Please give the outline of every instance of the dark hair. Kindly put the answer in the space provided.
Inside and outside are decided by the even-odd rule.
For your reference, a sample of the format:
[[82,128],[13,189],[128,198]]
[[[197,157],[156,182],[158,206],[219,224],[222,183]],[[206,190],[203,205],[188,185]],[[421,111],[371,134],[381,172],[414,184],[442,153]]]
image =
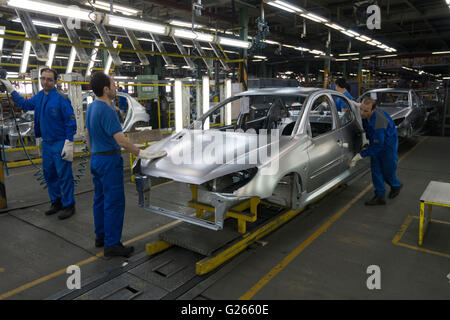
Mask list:
[[342,88],[347,88],[347,84],[345,79],[343,78],[339,78],[335,81],[336,85],[337,85]]
[[98,71],[94,73],[93,74],[91,78],[90,83],[91,88],[97,97],[102,97],[103,95],[103,90],[104,86],[109,88],[111,84],[110,79],[111,78],[101,71]]
[[58,76],[57,72],[53,69],[49,68],[43,68],[42,70],[41,68],[40,74],[42,77],[42,73],[45,72],[52,72],[54,75],[54,80],[56,81],[58,77]]
[[371,104],[371,110],[374,110],[375,109],[377,104],[377,100],[373,99],[369,97],[365,97],[362,101],[362,104],[367,105]]

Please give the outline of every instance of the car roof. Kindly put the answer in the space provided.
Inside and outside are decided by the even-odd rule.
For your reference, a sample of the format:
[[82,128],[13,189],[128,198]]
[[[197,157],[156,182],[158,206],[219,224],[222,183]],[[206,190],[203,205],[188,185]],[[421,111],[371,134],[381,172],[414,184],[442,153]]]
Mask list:
[[310,94],[321,90],[326,91],[330,91],[325,89],[319,88],[292,87],[281,87],[276,88],[269,88],[257,89],[253,89],[237,94],[236,96],[262,95],[280,95],[284,96],[295,95],[310,95]]
[[405,92],[405,93],[410,91],[412,89],[402,88],[379,88],[381,89],[377,89],[369,90],[363,93],[366,94],[368,92]]

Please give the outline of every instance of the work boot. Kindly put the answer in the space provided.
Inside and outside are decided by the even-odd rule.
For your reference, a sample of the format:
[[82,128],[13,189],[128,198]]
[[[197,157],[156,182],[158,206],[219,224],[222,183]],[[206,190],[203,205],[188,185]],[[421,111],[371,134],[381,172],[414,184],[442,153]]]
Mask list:
[[45,215],[52,215],[56,213],[62,209],[62,203],[59,201],[55,201],[57,202],[52,202],[51,205],[50,209],[45,212]]
[[392,199],[399,195],[400,191],[403,186],[402,184],[400,187],[391,187],[391,190],[389,194],[389,198]]
[[120,242],[117,246],[113,247],[105,247],[104,250],[104,256],[107,257],[119,256],[128,257],[134,252],[134,247],[132,246],[123,246],[122,242],[121,244]]
[[73,215],[75,212],[75,208],[73,204],[72,206],[70,206],[63,208],[61,212],[58,214],[58,218],[61,220],[66,219]]
[[95,247],[100,248],[98,247],[103,247],[104,245],[104,239],[97,239],[96,237],[95,242]]
[[381,205],[385,205],[386,203],[384,197],[377,195],[376,195],[370,200],[365,202],[365,205],[370,206]]

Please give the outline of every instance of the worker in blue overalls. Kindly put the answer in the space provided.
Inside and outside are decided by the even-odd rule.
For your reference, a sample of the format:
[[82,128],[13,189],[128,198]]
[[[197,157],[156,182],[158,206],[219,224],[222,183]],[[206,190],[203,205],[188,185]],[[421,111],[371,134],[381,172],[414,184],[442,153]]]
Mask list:
[[385,182],[390,185],[391,189],[389,194],[389,198],[395,198],[400,192],[402,185],[397,176],[396,172],[398,161],[398,134],[394,123],[390,116],[384,111],[376,108],[376,101],[368,97],[363,99],[360,107],[360,111],[363,122],[363,126],[370,143],[369,147],[353,158],[350,166],[353,167],[357,161],[367,156],[371,156],[371,167],[373,184],[375,189],[375,196],[364,204],[368,205],[385,205]]
[[[345,95],[350,101],[354,101],[354,100],[349,91],[350,87],[343,78],[338,78],[335,82],[336,91],[337,91]],[[346,103],[342,99],[338,97],[335,102],[336,106],[338,112],[345,112],[348,107]]]
[[8,80],[1,80],[11,94],[13,101],[24,111],[34,110],[34,122],[35,138],[42,138],[42,162],[44,178],[48,187],[48,192],[51,202],[51,208],[44,213],[47,215],[51,215],[59,212],[58,219],[67,219],[75,213],[74,184],[72,171],[73,151],[73,138],[76,132],[77,127],[73,109],[70,100],[66,98],[58,92],[55,86],[57,82],[57,72],[49,68],[43,68],[40,73],[40,81],[43,88],[38,94],[27,100],[14,90],[11,84]]
[[131,246],[125,246],[120,242],[122,234],[125,206],[125,201],[123,167],[123,160],[121,156],[121,146],[137,157],[149,160],[166,155],[165,152],[157,154],[138,149],[135,145],[125,138],[118,116],[111,101],[116,97],[116,87],[113,79],[102,72],[95,72],[89,82],[97,98],[88,106],[86,116],[86,134],[88,147],[92,155],[90,167],[95,190],[93,208],[96,239],[95,243],[96,247],[104,247],[104,257],[119,256],[129,257],[135,249]]

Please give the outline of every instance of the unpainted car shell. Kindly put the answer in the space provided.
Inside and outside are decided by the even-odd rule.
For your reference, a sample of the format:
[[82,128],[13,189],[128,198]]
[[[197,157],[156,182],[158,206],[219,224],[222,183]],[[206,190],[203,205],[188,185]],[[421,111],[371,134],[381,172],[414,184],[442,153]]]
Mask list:
[[[360,102],[366,97],[370,97],[371,93],[375,94],[380,93],[403,93],[408,94],[408,107],[380,107],[389,114],[396,124],[397,131],[400,138],[408,139],[422,130],[426,119],[426,109],[420,97],[411,89],[382,88],[368,91],[363,94],[358,100]],[[417,103],[413,103],[414,99],[416,99]]]
[[[150,118],[144,107],[133,97],[126,93],[122,92],[116,92],[117,98],[122,97],[126,98],[127,100],[128,109],[125,118],[121,123],[123,132],[128,132],[135,128],[137,123],[138,124],[148,123]],[[91,91],[89,92],[83,93],[82,100],[87,103],[87,98],[90,97],[93,99],[95,98],[95,94]]]
[[[335,91],[315,88],[272,88],[253,90],[241,93],[226,100],[208,111],[205,115],[201,117],[200,121],[207,119],[214,111],[232,101],[245,96],[267,95],[286,96],[304,95],[306,99],[291,134],[279,137],[279,153],[270,155],[267,159],[259,159],[257,165],[231,163],[219,164],[208,164],[204,163],[192,164],[174,165],[173,158],[180,149],[191,150],[193,158],[196,152],[192,146],[192,139],[184,140],[184,136],[189,136],[199,124],[194,122],[191,127],[164,139],[149,147],[147,151],[166,151],[168,156],[155,160],[139,160],[141,174],[153,177],[163,177],[190,184],[200,185],[212,180],[253,167],[258,168],[257,172],[249,182],[230,193],[211,192],[211,202],[216,208],[216,213],[214,226],[204,224],[192,218],[180,218],[180,216],[167,214],[156,207],[152,207],[149,211],[167,215],[193,223],[202,225],[216,230],[222,228],[226,210],[232,205],[251,197],[268,198],[273,194],[279,183],[285,176],[291,176],[294,190],[290,205],[294,209],[306,205],[350,176],[349,164],[353,156],[362,149],[361,128],[354,115],[352,121],[341,128],[333,100],[332,95],[345,99],[350,107],[351,102],[343,95]],[[325,97],[330,100],[332,107],[329,116],[333,117],[335,125],[334,130],[314,138],[310,136],[309,120],[308,115],[313,103],[316,99]],[[235,141],[237,146],[248,145],[251,139],[256,139],[257,135],[252,136],[248,133],[230,132],[220,132],[226,137]],[[214,130],[206,130],[198,138],[209,142]],[[264,151],[275,142],[268,139],[268,143],[257,146]],[[254,149],[240,156],[249,158]],[[276,169],[270,174],[266,174],[271,167]]]

